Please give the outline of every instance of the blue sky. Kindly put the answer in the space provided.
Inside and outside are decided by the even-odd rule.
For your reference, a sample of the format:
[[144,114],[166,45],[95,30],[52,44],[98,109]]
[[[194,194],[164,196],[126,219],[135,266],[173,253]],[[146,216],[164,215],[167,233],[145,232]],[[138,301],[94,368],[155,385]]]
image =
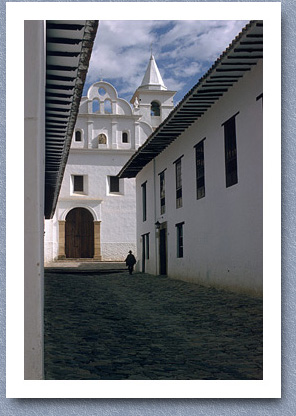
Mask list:
[[168,89],[176,91],[175,104],[181,100],[184,96],[198,81],[226,48],[245,25],[248,21],[231,21],[225,20],[206,21],[190,20],[170,21],[165,20],[141,21],[137,20],[131,21],[124,20],[118,21],[100,21],[91,59],[83,95],[86,95],[90,85],[102,79],[111,83],[117,89],[119,97],[130,100],[135,90],[140,85],[150,58],[151,42],[154,56],[165,84]]

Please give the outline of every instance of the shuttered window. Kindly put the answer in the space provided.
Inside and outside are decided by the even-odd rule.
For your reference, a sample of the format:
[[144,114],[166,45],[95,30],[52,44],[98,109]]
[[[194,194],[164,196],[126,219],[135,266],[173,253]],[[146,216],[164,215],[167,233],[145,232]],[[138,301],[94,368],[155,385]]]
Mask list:
[[142,187],[142,208],[143,222],[146,221],[147,217],[147,196],[146,183],[147,182],[143,183],[141,187]]
[[183,256],[183,230],[184,222],[176,224],[177,240],[177,256],[178,258],[182,258]]
[[176,208],[178,208],[182,207],[182,173],[181,158],[180,158],[175,162],[175,166],[176,184]]
[[224,123],[224,134],[225,156],[225,167],[226,183],[226,187],[229,187],[237,183],[238,183],[237,155],[236,136],[236,127],[235,118],[238,113],[232,117]]
[[163,214],[165,213],[165,171],[164,171],[159,174],[160,182],[160,213]]
[[204,140],[203,140],[195,146],[196,152],[196,191],[197,199],[202,199],[205,195],[205,179],[204,158]]

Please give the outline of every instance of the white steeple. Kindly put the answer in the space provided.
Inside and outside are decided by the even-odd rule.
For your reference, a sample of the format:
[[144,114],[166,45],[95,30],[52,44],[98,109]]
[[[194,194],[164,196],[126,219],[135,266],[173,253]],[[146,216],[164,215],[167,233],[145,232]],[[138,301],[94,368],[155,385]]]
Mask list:
[[144,76],[141,84],[139,88],[141,89],[156,90],[167,90],[167,87],[165,86],[162,78],[156,63],[154,56],[151,54],[150,60]]
[[133,115],[141,115],[141,121],[149,124],[154,129],[166,118],[174,106],[173,102],[173,98],[175,94],[175,91],[171,91],[167,89],[161,76],[154,57],[151,50],[150,59],[144,76],[141,85],[138,87],[130,101],[133,106]]

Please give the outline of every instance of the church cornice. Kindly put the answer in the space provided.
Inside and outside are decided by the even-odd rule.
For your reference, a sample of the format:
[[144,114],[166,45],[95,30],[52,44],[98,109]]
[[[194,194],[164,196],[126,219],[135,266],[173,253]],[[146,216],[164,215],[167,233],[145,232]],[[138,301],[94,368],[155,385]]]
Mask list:
[[135,92],[133,96],[130,101],[131,104],[133,104],[137,96],[138,98],[140,94],[141,95],[144,96],[147,95],[151,95],[156,96],[156,94],[159,96],[173,96],[175,95],[177,91],[169,90],[146,90],[138,88]]
[[137,121],[143,116],[139,115],[133,115],[115,114],[105,114],[87,113],[79,113],[78,118],[95,118],[95,119],[99,118],[110,119],[116,119],[114,118],[120,119],[124,119],[124,120],[128,119]]
[[94,148],[71,148],[70,150],[70,154],[82,154],[80,153],[87,154],[114,154],[118,155],[119,153],[123,155],[129,155],[129,156],[135,153],[136,149],[112,148]]
[[155,90],[149,89],[150,90],[143,89],[139,87],[136,91],[136,93],[134,95],[138,92],[150,94],[155,94],[156,92],[159,93],[167,94],[168,95],[172,93],[176,93],[176,91],[170,90],[161,90],[153,89]]

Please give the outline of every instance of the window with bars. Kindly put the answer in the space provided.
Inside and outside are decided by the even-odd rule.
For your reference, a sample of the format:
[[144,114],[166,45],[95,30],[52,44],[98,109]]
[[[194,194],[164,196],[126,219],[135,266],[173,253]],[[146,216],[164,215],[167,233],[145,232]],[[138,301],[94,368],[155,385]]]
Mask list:
[[175,167],[176,185],[176,208],[178,208],[182,207],[182,175],[181,158],[179,158],[175,163]]
[[238,113],[232,117],[224,123],[224,134],[225,156],[225,167],[226,183],[226,187],[229,187],[239,182],[238,181],[237,155],[236,136],[236,129],[235,118]]
[[176,224],[177,242],[177,256],[178,258],[182,258],[184,253],[183,240],[183,232],[184,222],[183,222]]
[[165,171],[164,171],[159,174],[160,184],[160,213],[163,214],[165,213]]
[[147,182],[146,182],[141,185],[142,191],[142,214],[143,222],[146,221],[147,217],[147,191],[146,186]]
[[202,199],[205,195],[205,179],[204,158],[204,139],[203,140],[195,146],[196,158],[196,191],[197,199]]

